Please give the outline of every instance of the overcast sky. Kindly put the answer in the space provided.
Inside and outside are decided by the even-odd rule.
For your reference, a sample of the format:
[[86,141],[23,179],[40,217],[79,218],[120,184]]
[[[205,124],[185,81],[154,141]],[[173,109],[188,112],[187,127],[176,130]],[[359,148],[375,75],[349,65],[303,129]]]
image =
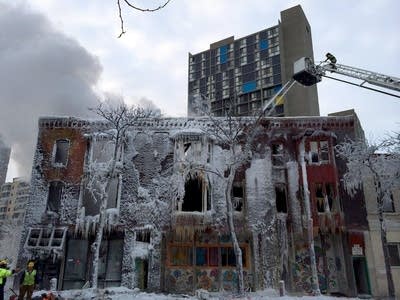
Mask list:
[[[8,180],[16,176],[29,176],[33,152],[36,141],[38,116],[69,115],[88,116],[87,109],[106,93],[120,95],[129,103],[143,102],[156,104],[167,116],[186,116],[188,52],[195,53],[208,49],[209,44],[232,35],[238,38],[277,24],[280,17],[280,11],[301,3],[311,26],[313,39],[315,60],[322,60],[326,52],[334,53],[340,63],[389,75],[400,77],[400,16],[400,0],[306,1],[254,0],[174,0],[163,10],[151,14],[141,13],[122,6],[126,32],[119,40],[120,26],[116,1],[72,0],[0,0],[0,133],[13,148]],[[321,115],[352,108],[356,110],[367,137],[376,139],[386,133],[400,128],[400,99],[379,94],[326,79],[318,85],[320,109]],[[135,4],[148,7],[161,5],[162,0],[131,0]]]

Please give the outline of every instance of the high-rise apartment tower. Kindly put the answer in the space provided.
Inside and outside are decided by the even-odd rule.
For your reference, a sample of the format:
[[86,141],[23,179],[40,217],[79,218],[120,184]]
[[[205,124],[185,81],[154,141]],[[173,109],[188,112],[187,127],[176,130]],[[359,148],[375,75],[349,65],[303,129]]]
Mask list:
[[[203,104],[207,103],[215,116],[222,116],[226,114],[226,108],[234,106],[236,115],[251,115],[259,111],[263,104],[275,94],[293,75],[293,62],[302,57],[309,57],[313,59],[313,50],[310,25],[300,5],[281,11],[281,21],[276,25],[271,27],[238,39],[233,36],[211,44],[209,49],[197,54],[189,54],[188,107],[188,116],[201,114],[193,108],[195,99],[202,99]],[[316,86],[304,87],[296,84],[275,107],[274,116],[319,116],[319,109],[317,91]]]

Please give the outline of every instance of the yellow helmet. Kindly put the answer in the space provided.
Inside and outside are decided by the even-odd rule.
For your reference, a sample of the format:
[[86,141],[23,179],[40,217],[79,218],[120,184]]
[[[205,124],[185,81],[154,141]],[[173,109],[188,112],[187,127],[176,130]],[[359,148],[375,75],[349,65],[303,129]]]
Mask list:
[[5,265],[6,266],[7,265],[7,261],[5,260],[0,260],[0,265],[3,265],[1,266]]

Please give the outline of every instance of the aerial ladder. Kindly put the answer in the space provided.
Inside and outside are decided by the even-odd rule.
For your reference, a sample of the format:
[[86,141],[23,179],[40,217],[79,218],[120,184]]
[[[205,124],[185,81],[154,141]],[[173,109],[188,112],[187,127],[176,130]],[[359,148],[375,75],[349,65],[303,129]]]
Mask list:
[[[304,86],[311,86],[316,84],[321,81],[323,77],[329,78],[335,80],[363,88],[395,97],[400,98],[400,78],[395,77],[382,74],[349,66],[338,64],[336,59],[332,54],[328,53],[326,55],[326,59],[317,65],[313,62],[311,58],[303,57],[298,60],[294,63],[294,74],[291,80],[290,80],[263,106],[262,113],[265,116],[273,114],[274,109],[280,98],[284,96],[296,82],[297,82]],[[361,83],[356,83],[328,75],[332,73],[355,79],[361,80]],[[374,87],[380,87],[378,89]]]

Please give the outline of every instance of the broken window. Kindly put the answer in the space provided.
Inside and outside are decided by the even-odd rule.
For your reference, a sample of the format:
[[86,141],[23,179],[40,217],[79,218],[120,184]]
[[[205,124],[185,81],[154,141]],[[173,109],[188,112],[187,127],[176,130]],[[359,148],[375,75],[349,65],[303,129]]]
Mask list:
[[[85,216],[94,216],[100,213],[100,209],[102,196],[99,187],[93,187],[89,188],[86,184],[83,190],[82,206],[85,207]],[[119,177],[113,178],[108,180],[110,180],[107,193],[108,193],[107,202],[107,208],[116,208],[118,204],[118,199]]]
[[234,184],[232,188],[232,197],[234,209],[239,212],[242,211],[243,207],[244,197],[244,188],[242,183],[240,182],[234,182]]
[[63,182],[59,181],[52,181],[54,182],[50,182],[49,189],[47,204],[47,211],[58,212],[59,212],[61,204],[61,200],[63,188],[64,186]]
[[329,212],[333,210],[334,200],[334,185],[331,183],[316,183],[315,186],[315,195],[317,210],[319,212]]
[[383,212],[388,213],[395,212],[394,204],[393,193],[389,192],[389,194],[387,194],[384,196],[382,210]]
[[70,144],[69,140],[64,139],[60,139],[56,141],[55,146],[54,163],[57,165],[67,166],[68,156],[69,144]]
[[94,140],[93,144],[92,157],[92,161],[99,163],[102,163],[110,161],[113,157],[115,145],[115,141],[107,139],[98,137]]
[[272,147],[272,162],[273,166],[278,167],[283,167],[285,162],[284,159],[284,149],[282,144],[280,143],[278,144],[273,144]]
[[277,213],[278,212],[283,213],[287,213],[287,203],[286,188],[284,184],[279,184],[275,186],[276,202]]
[[310,144],[310,154],[311,162],[314,163],[325,163],[329,162],[329,142],[327,141],[311,141]]
[[198,177],[194,177],[188,179],[185,184],[185,194],[181,208],[182,211],[189,212],[195,212],[193,211],[202,212],[207,211],[211,209],[211,200],[210,189],[209,185],[206,185],[203,180]]
[[25,248],[46,248],[50,250],[54,248],[57,249],[63,249],[64,242],[66,235],[66,228],[62,227],[50,228],[30,228],[28,234],[25,244]]

